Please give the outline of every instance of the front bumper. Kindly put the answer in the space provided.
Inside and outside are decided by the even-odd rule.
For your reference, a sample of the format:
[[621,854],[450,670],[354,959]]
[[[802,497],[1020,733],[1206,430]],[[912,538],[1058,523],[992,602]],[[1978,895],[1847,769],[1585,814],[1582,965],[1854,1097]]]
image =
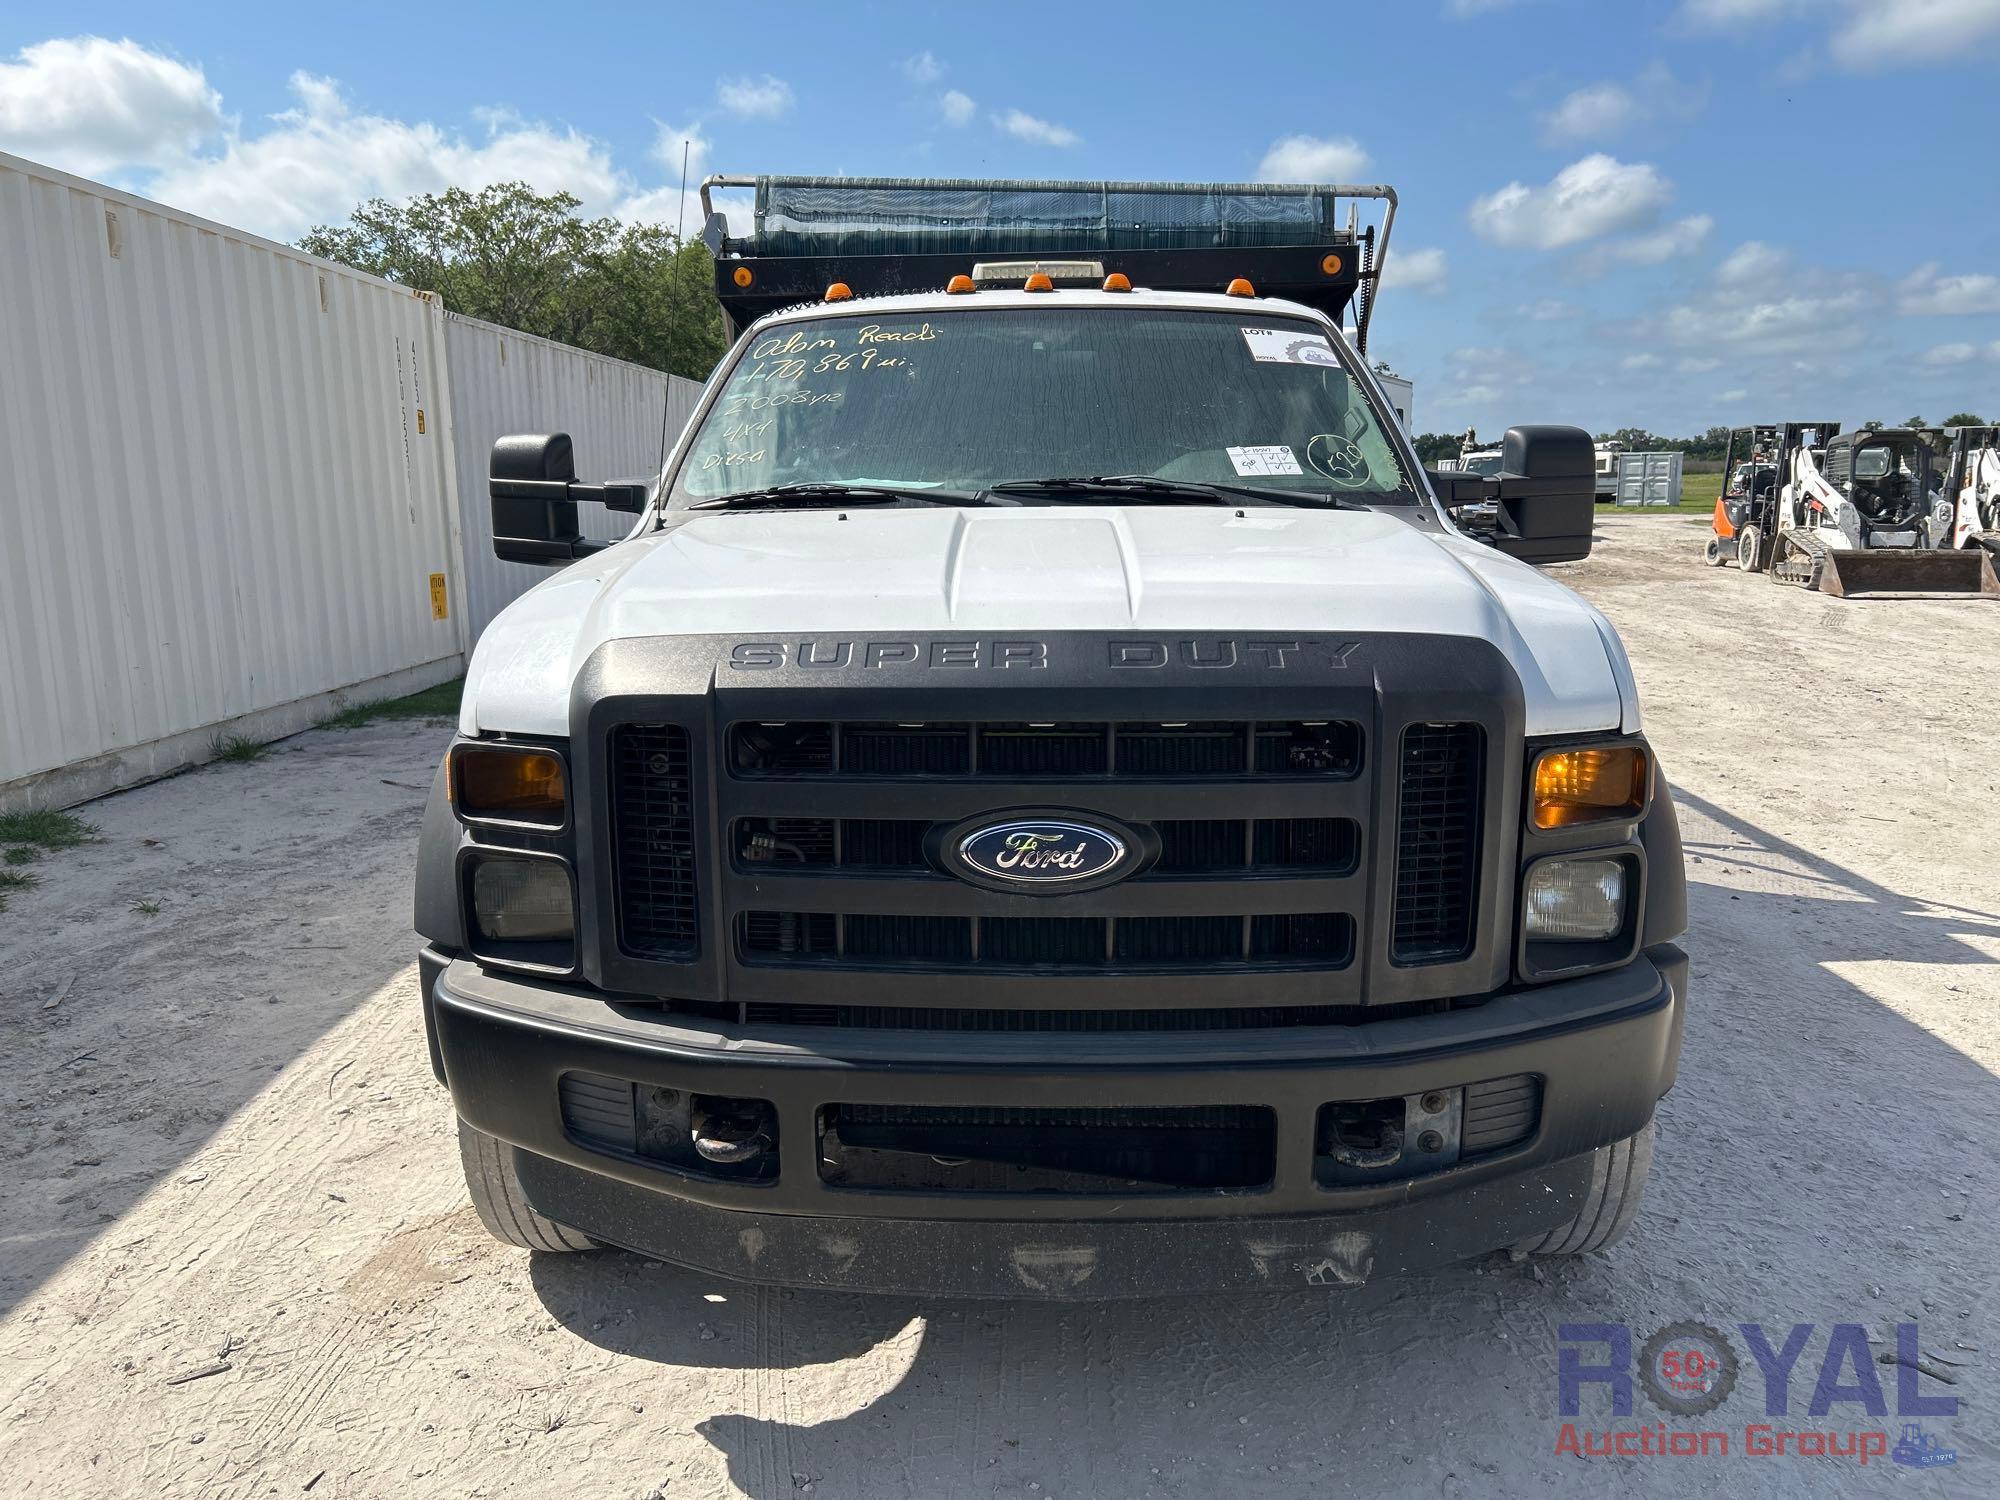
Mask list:
[[[516,1147],[522,1186],[537,1209],[604,1242],[725,1276],[766,1283],[948,1295],[1090,1297],[1349,1283],[1466,1258],[1560,1226],[1580,1210],[1593,1150],[1644,1129],[1675,1073],[1687,990],[1686,956],[1664,944],[1613,972],[1498,996],[1478,1008],[1364,1025],[1218,1033],[983,1034],[723,1027],[613,1001],[583,988],[501,977],[428,953],[422,970],[433,1052],[465,1122]],[[1277,1155],[1271,1183],[1257,1190],[1139,1195],[877,1191],[822,1182],[815,1123],[822,1105],[858,1100],[895,1105],[1134,1108],[1257,1103],[1276,1113]],[[1539,1125],[1521,1144],[1431,1175],[1362,1186],[1326,1187],[1313,1173],[1315,1122],[1321,1104],[1444,1089],[1520,1072],[1543,1080]],[[557,1080],[575,1070],[690,1092],[769,1099],[779,1118],[778,1176],[773,1182],[716,1181],[582,1144],[565,1130]]]

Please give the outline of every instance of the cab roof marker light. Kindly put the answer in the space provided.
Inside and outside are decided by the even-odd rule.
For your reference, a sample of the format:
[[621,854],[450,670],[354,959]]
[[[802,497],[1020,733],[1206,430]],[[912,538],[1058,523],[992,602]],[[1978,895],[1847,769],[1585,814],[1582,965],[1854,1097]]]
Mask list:
[[1113,272],[1104,277],[1101,289],[1108,293],[1129,293],[1132,289],[1132,284],[1129,278],[1122,273]]
[[1023,290],[1030,293],[1045,292],[1052,292],[1055,284],[1049,275],[1043,272],[1037,271],[1027,277],[1023,285]]
[[830,303],[851,300],[855,294],[846,282],[837,281],[830,284],[825,293],[824,300]]
[[976,282],[969,276],[962,273],[952,276],[946,288],[947,294],[956,295],[969,294],[976,291]]
[[1247,278],[1238,277],[1231,280],[1226,287],[1226,294],[1233,297],[1252,298],[1256,295],[1253,285]]

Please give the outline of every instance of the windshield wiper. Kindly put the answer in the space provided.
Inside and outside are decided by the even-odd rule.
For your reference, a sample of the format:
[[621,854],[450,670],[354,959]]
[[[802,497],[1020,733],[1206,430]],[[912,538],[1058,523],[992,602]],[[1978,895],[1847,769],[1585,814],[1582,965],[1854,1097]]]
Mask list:
[[906,500],[932,504],[972,506],[989,504],[981,492],[935,488],[918,489],[878,485],[829,482],[798,482],[731,494],[694,503],[686,507],[691,510],[708,510],[826,504],[883,504]]
[[1156,503],[1191,504],[1227,504],[1236,499],[1246,499],[1258,505],[1284,505],[1305,508],[1364,510],[1368,508],[1320,491],[1297,491],[1275,488],[1212,482],[1167,479],[1157,476],[1132,474],[1128,475],[1059,477],[1001,482],[990,487],[993,492],[1006,495],[1036,494],[1059,498],[1089,498],[1110,495],[1142,496]]
[[1064,476],[1006,481],[990,486],[992,493],[1007,495],[1035,494],[1056,497],[1073,496],[1088,498],[1110,495],[1143,496],[1160,503],[1224,504],[1224,486],[1135,474],[1107,476]]

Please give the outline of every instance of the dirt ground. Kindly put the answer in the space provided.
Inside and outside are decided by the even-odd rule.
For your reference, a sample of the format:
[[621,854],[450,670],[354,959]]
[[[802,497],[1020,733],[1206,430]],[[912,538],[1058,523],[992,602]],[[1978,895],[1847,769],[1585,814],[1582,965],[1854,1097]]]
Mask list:
[[[2000,610],[1988,602],[1832,601],[1698,564],[1699,522],[1617,517],[1601,524],[1598,555],[1565,573],[1617,622],[1635,663],[1653,741],[1677,789],[1691,864],[1694,989],[1680,1084],[1663,1105],[1651,1193],[1631,1238],[1604,1256],[1542,1267],[1490,1261],[1346,1291],[1096,1305],[931,1302],[744,1289],[620,1254],[533,1257],[487,1242],[463,1198],[447,1098],[429,1077],[415,994],[408,892],[420,807],[446,730],[417,723],[304,734],[250,764],[222,764],[85,808],[105,841],[49,858],[0,923],[0,1492],[68,1496],[1026,1496],[1579,1493],[1994,1493],[1999,1489],[2000,1119],[2000,719],[1993,710]],[[1559,1325],[1621,1320],[1638,1339],[1681,1318],[1728,1329],[1745,1365],[1737,1390],[1713,1417],[1673,1422],[1731,1433],[1729,1456],[1584,1458],[1556,1452]],[[1885,1353],[1898,1320],[1920,1325],[1923,1395],[1957,1394],[1960,1414],[1925,1424],[1960,1456],[1931,1471],[1741,1451],[1744,1425],[1897,1432],[1895,1369],[1878,1365],[1892,1411],[1805,1413],[1833,1323],[1859,1323]],[[1765,1417],[1763,1384],[1735,1326],[1817,1325],[1794,1376],[1790,1419]],[[1643,1396],[1623,1420],[1592,1390],[1580,1425],[1636,1429],[1661,1420]]]

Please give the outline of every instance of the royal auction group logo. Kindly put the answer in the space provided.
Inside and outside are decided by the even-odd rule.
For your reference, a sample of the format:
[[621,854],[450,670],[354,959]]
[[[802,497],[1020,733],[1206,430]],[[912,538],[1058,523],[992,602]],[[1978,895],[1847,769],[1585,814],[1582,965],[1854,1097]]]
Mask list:
[[[1581,1457],[1802,1457],[1843,1459],[1865,1465],[1883,1457],[1906,1467],[1929,1468],[1955,1464],[1959,1455],[1923,1426],[1923,1420],[1956,1417],[1960,1400],[1947,1392],[1953,1377],[1925,1353],[1916,1322],[1894,1324],[1894,1348],[1875,1349],[1861,1324],[1793,1324],[1782,1335],[1760,1323],[1735,1324],[1747,1364],[1728,1333],[1700,1321],[1675,1321],[1635,1345],[1631,1327],[1622,1323],[1563,1324],[1558,1329],[1558,1407],[1562,1419],[1554,1451]],[[1637,1391],[1670,1419],[1705,1418],[1728,1402],[1739,1386],[1762,1397],[1763,1419],[1734,1426],[1654,1423],[1604,1427],[1579,1423],[1587,1403],[1617,1419],[1633,1416]],[[1804,1421],[1794,1420],[1793,1409],[1803,1399]],[[1894,1415],[1900,1428],[1892,1440],[1888,1418]]]

